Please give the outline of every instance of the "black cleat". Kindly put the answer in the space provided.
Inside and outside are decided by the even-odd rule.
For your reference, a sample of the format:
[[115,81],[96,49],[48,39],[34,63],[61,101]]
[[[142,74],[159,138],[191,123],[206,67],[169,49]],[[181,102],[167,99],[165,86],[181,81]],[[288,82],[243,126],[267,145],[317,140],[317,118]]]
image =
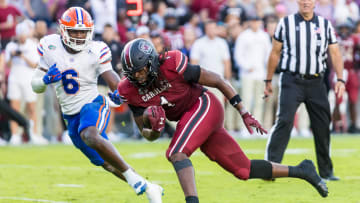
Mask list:
[[315,187],[322,197],[327,197],[328,195],[328,189],[325,181],[321,179],[319,175],[317,174],[316,169],[312,161],[310,160],[304,160],[296,167],[298,167],[302,170],[303,174],[301,174],[301,178],[305,180]]
[[341,179],[339,177],[332,175],[326,177],[322,177],[323,180],[328,181],[338,181]]

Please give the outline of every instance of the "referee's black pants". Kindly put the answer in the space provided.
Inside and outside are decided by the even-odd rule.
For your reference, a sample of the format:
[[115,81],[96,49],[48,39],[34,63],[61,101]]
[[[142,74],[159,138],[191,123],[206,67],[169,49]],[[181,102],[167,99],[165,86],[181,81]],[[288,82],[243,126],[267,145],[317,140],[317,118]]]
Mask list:
[[286,148],[290,138],[290,134],[293,127],[294,117],[298,107],[303,102],[304,102],[310,118],[311,127],[314,137],[317,161],[319,172],[321,177],[327,177],[332,175],[333,167],[329,152],[330,142],[330,131],[329,127],[331,119],[330,110],[326,87],[322,76],[314,79],[303,79],[298,76],[288,72],[282,72],[280,76],[280,81],[279,100],[276,123],[273,127],[267,144],[265,158],[270,161],[281,163]]
[[10,119],[15,121],[21,126],[24,128],[24,131],[27,136],[29,136],[29,124],[27,119],[18,112],[11,107],[5,100],[0,97],[0,114],[3,114],[10,118]]

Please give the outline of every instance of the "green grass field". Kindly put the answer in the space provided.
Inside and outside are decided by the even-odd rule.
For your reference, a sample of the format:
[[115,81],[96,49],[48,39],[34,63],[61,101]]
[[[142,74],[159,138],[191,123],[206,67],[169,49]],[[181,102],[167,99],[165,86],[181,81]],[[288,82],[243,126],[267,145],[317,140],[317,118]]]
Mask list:
[[[72,146],[56,145],[51,145],[43,147],[28,146],[18,147],[0,147],[0,202],[51,202],[55,203],[62,202],[130,203],[147,202],[146,196],[136,196],[133,190],[125,183],[120,181],[100,168],[94,166],[76,149]],[[304,181],[290,178],[278,179],[274,182],[269,182],[258,180],[241,181],[226,172],[215,163],[210,161],[198,150],[192,157],[192,161],[195,168],[198,191],[200,202],[205,203],[280,202],[325,202],[360,203],[360,136],[333,136],[332,143],[332,155],[336,175],[340,177],[341,181],[328,183],[330,193],[328,198],[324,199],[308,184]],[[115,145],[125,158],[140,174],[162,185],[165,189],[164,203],[184,203],[184,197],[172,166],[164,156],[169,140],[161,140],[154,143],[144,142],[125,142]],[[295,165],[305,158],[315,160],[313,139],[292,138],[289,144],[283,163]],[[266,139],[255,139],[253,140],[237,140],[251,159],[263,159]]]

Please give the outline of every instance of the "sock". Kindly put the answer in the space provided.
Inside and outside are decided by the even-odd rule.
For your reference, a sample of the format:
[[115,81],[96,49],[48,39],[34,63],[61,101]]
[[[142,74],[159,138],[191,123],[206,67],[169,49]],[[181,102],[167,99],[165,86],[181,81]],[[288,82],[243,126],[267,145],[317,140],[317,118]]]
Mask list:
[[187,196],[186,199],[186,203],[199,203],[199,201],[198,197],[194,196]]
[[297,166],[287,166],[289,167],[289,171],[288,173],[289,177],[301,177],[302,173],[302,170]]
[[125,178],[129,185],[132,186],[136,184],[137,182],[145,180],[142,177],[136,173],[130,168],[129,168],[124,172],[122,174]]

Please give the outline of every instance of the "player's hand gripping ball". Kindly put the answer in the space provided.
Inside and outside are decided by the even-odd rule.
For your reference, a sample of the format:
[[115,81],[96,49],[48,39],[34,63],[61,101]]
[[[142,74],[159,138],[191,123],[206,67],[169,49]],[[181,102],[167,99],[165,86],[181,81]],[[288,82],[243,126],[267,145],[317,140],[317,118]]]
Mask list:
[[143,114],[143,117],[144,127],[149,128],[151,128],[153,131],[160,132],[164,129],[165,126],[165,122],[166,118],[164,109],[160,106],[150,106],[146,108]]

